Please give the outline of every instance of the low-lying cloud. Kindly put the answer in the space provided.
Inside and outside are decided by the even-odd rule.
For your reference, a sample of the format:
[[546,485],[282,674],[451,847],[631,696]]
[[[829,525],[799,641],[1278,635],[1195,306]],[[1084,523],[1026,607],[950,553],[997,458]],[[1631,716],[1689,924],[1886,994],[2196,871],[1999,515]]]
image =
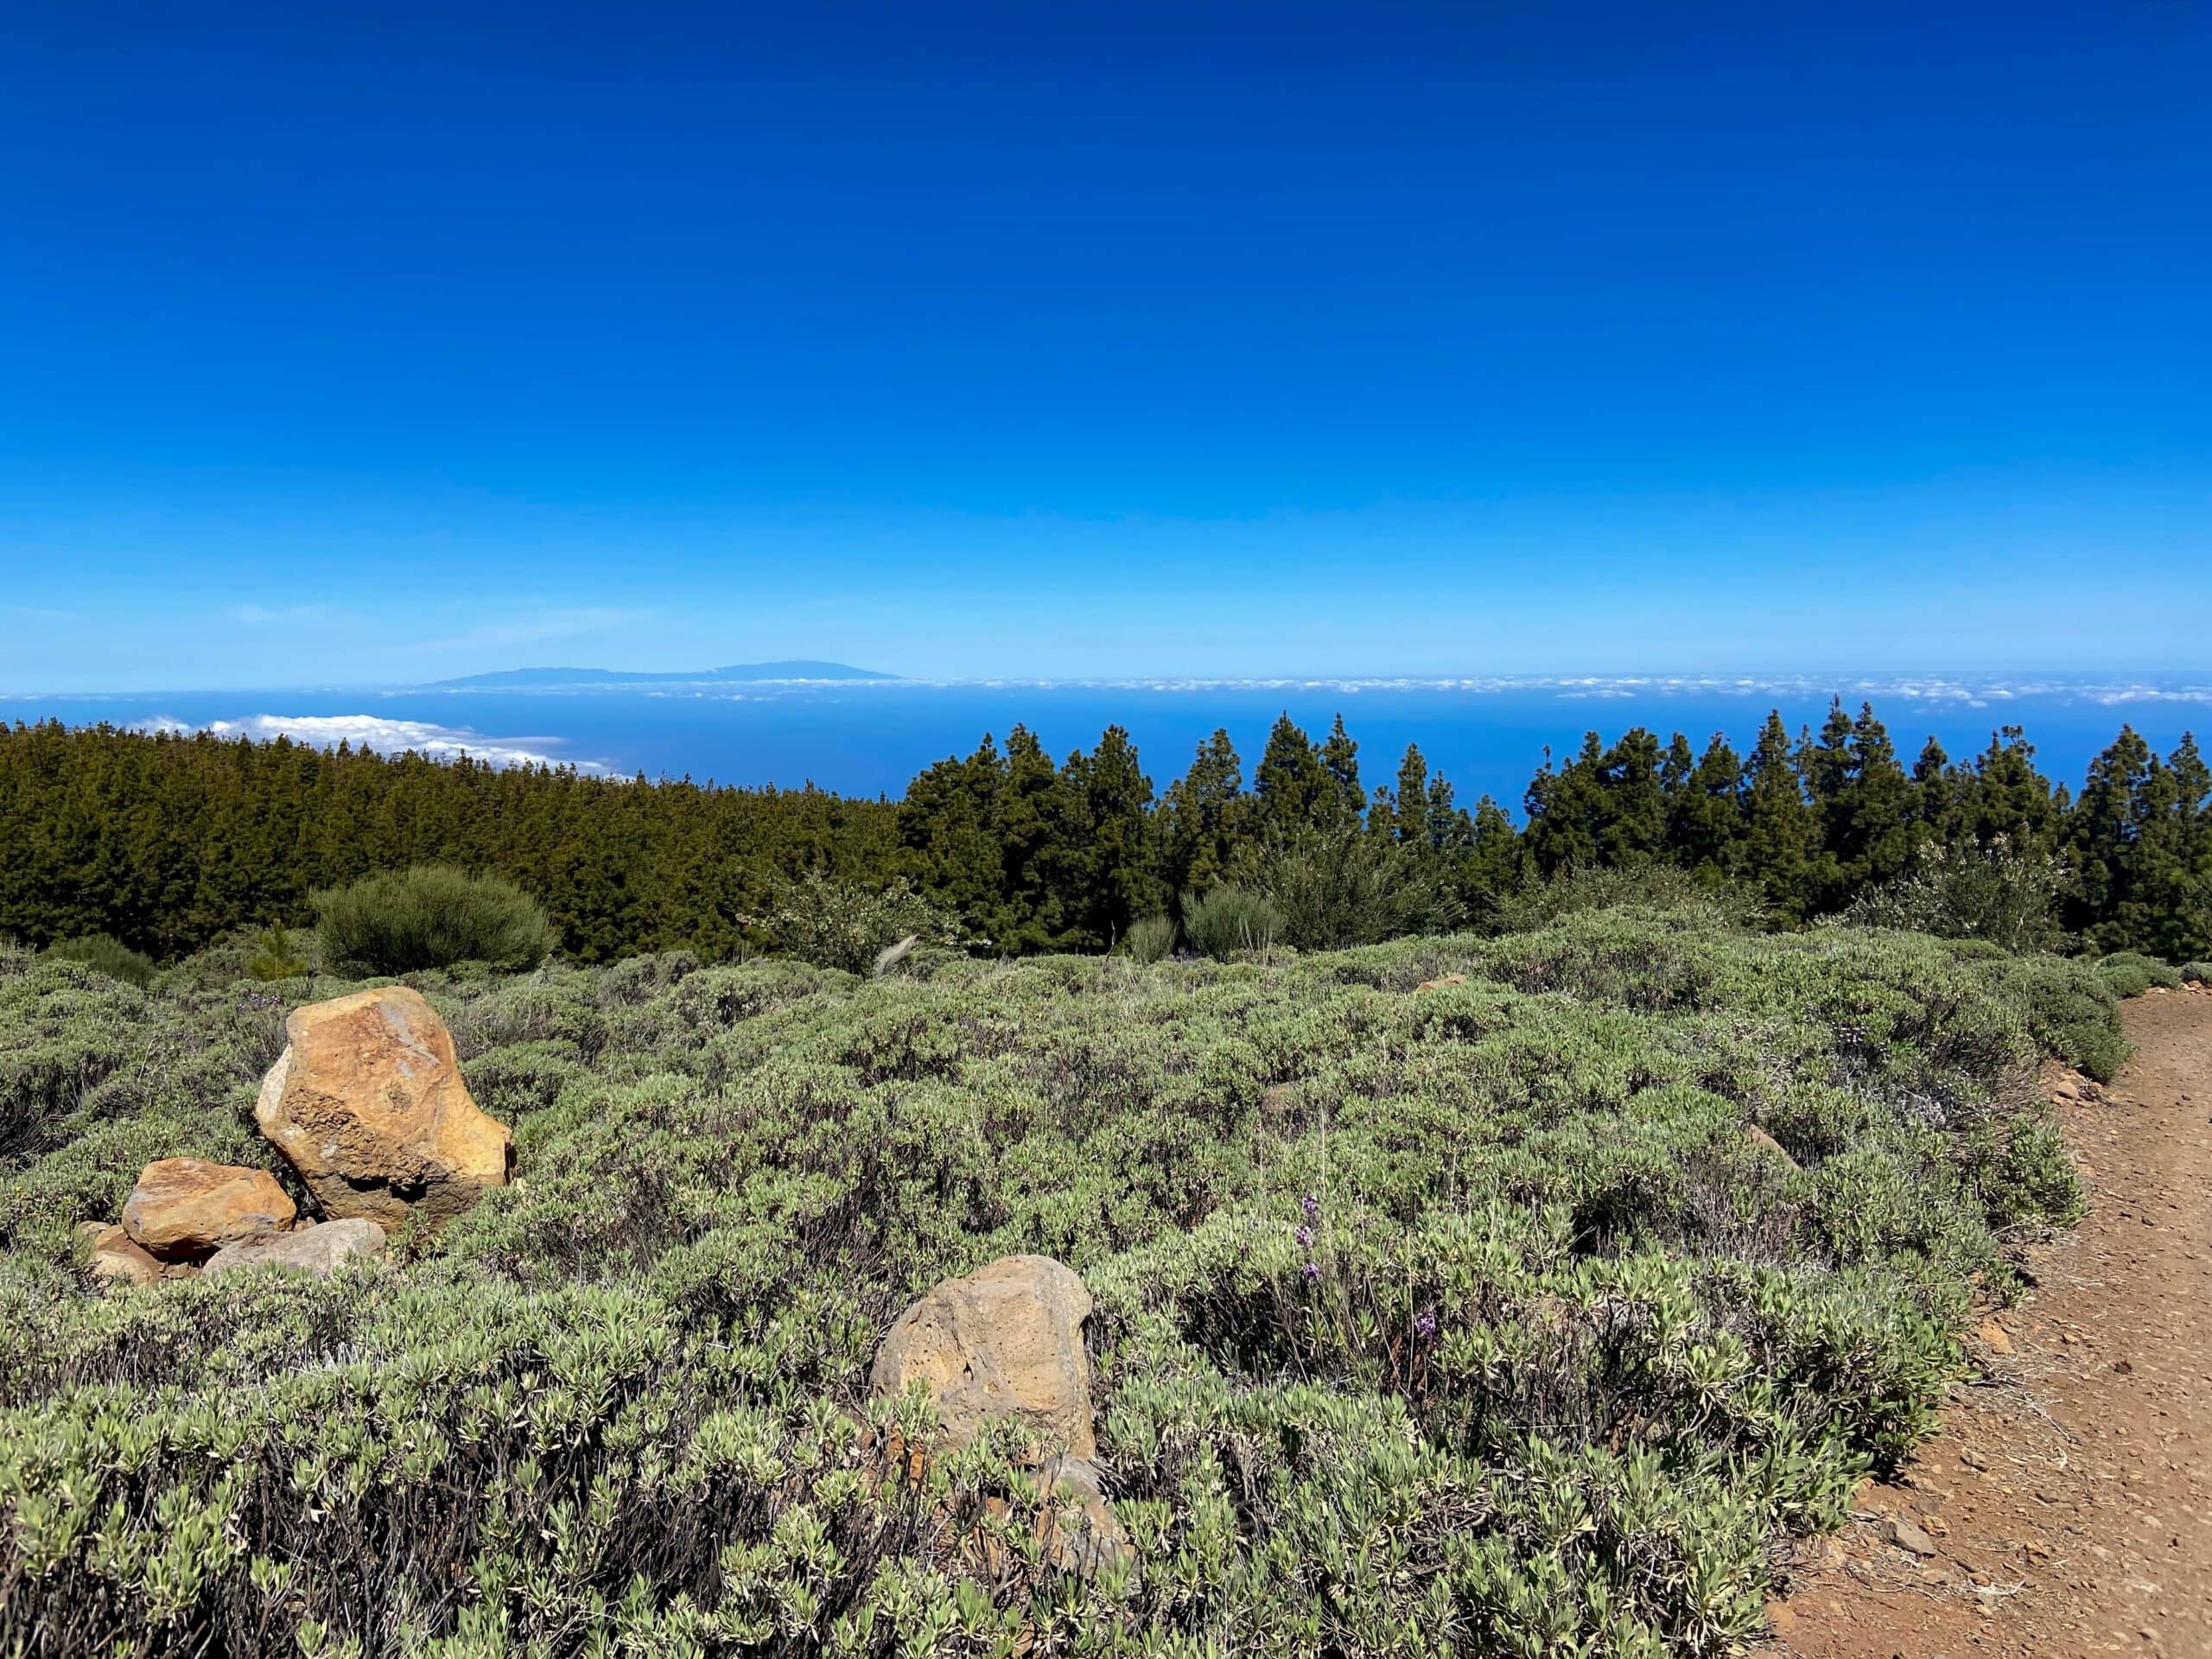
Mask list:
[[298,715],[261,714],[195,724],[163,715],[137,722],[136,729],[189,734],[204,729],[219,736],[267,741],[282,735],[294,741],[331,749],[341,742],[387,755],[411,751],[430,758],[449,760],[463,754],[495,766],[569,765],[582,772],[602,774],[608,769],[597,762],[574,760],[559,753],[562,740],[550,737],[493,737],[467,728],[363,714]]

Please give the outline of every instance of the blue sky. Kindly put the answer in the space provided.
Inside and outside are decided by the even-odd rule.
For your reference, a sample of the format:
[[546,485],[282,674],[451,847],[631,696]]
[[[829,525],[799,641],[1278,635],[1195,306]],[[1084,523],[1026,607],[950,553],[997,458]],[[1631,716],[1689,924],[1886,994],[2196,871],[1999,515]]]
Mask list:
[[2203,118],[2212,15],[2201,6],[1052,5],[12,6],[0,113],[0,690],[397,682],[539,662],[663,668],[805,654],[934,676],[1984,669],[2190,671],[2212,666],[2212,148]]

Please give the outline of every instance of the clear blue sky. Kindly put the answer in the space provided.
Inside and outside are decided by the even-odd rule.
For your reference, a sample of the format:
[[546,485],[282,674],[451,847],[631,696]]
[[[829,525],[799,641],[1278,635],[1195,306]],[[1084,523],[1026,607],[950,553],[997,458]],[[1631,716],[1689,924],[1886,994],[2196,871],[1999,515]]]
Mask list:
[[0,119],[0,690],[396,682],[543,662],[659,668],[806,654],[930,675],[1457,673],[1662,669],[2201,669],[2212,665],[2212,9],[2196,4],[1834,6],[1146,4],[123,6],[10,6]]

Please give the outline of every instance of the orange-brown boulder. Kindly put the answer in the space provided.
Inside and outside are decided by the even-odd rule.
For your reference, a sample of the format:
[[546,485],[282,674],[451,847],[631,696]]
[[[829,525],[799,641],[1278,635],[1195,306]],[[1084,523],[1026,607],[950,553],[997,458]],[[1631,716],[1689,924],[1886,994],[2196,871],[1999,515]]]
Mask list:
[[289,1225],[296,1212],[295,1204],[269,1172],[187,1157],[161,1160],[147,1166],[123,1207],[122,1226],[131,1240],[162,1261],[197,1261],[226,1246],[279,1231]]
[[944,1281],[899,1315],[880,1349],[870,1376],[873,1394],[894,1398],[917,1380],[926,1385],[951,1445],[970,1443],[993,1420],[1013,1419],[1030,1428],[1050,1448],[1084,1460],[1096,1455],[1089,1363],[1081,1331],[1092,1301],[1075,1272],[1046,1256],[1022,1255],[1001,1259],[963,1278]]
[[255,1115],[260,1128],[291,1163],[327,1218],[364,1218],[393,1230],[418,1211],[443,1220],[474,1204],[486,1187],[505,1185],[512,1167],[512,1137],[506,1128],[478,1109],[463,1082],[449,1032],[425,1000],[412,988],[392,985],[296,1008],[285,1023],[289,1046],[264,1080]]

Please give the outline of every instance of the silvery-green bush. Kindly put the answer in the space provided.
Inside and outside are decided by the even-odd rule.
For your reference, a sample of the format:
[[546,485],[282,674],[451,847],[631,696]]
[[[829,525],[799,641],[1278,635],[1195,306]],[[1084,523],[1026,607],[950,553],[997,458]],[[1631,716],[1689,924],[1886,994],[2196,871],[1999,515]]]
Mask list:
[[[73,1224],[111,1217],[150,1157],[192,1154],[281,1169],[250,1120],[289,1005],[349,982],[134,988],[0,950],[0,1109],[34,1131],[9,1148],[0,1221],[0,1648],[22,1653],[584,1654],[1728,1654],[1751,1638],[1789,1541],[1840,1522],[1854,1481],[1929,1433],[1977,1281],[2003,1291],[2009,1236],[2068,1219],[2081,1197],[2031,1082],[2037,1056],[2118,1044],[2113,1001],[2088,968],[1892,933],[1740,934],[1677,915],[1591,911],[1508,939],[1417,939],[1272,963],[1050,958],[871,981],[784,960],[708,969],[683,954],[519,976],[418,976],[451,1025],[476,1097],[515,1128],[524,1184],[332,1283],[248,1274],[101,1295],[68,1264]],[[1137,1562],[1086,1581],[1057,1573],[1030,1535],[1041,1494],[1007,1442],[932,1459],[923,1489],[887,1478],[867,1438],[893,1415],[865,1398],[874,1346],[897,1311],[931,1281],[1016,1250],[1058,1255],[1090,1285],[1102,1467]],[[1796,1172],[1745,1136],[1752,1122],[1787,1147]]]

